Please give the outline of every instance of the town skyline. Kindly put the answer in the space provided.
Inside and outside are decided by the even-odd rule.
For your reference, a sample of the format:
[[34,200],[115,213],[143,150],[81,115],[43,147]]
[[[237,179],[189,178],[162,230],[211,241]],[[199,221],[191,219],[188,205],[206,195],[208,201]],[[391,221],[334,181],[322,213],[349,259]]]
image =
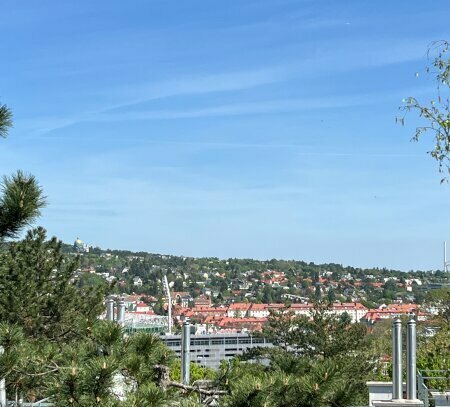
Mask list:
[[437,164],[426,152],[433,148],[432,137],[411,143],[418,120],[409,114],[404,127],[394,122],[405,97],[414,96],[425,102],[435,98],[435,83],[426,73],[428,46],[432,41],[447,37],[446,2],[414,3],[414,7],[383,1],[372,4],[365,2],[252,1],[224,4],[199,1],[192,5],[171,1],[126,3],[101,1],[90,4],[49,0],[43,4],[6,2],[0,21],[10,38],[0,46],[9,63],[1,65],[1,99],[14,111],[14,126],[0,147],[3,174],[20,168],[35,175],[49,201],[38,223],[68,243],[78,235],[95,246],[201,257],[293,258],[320,263],[332,262],[354,266],[428,270],[442,268],[442,241],[449,240],[450,220],[445,215],[450,196],[450,185],[441,183]]
[[449,0],[426,2],[303,0],[182,1],[176,0],[4,1],[0,15],[0,51],[4,57],[0,72],[0,407],[38,406],[55,407],[153,407],[157,406],[222,407],[417,407],[450,406],[450,272],[447,254],[450,220],[446,214],[450,196],[450,42],[448,31]]
[[[82,248],[88,252],[93,249],[103,252],[117,252],[144,253],[150,255],[164,256],[168,257],[192,259],[209,259],[213,258],[221,261],[225,261],[233,259],[240,260],[254,260],[262,263],[272,261],[270,260],[283,261],[304,262],[314,264],[318,266],[329,264],[335,264],[344,267],[348,267],[365,270],[376,269],[380,269],[393,270],[407,273],[408,272],[428,272],[432,273],[438,271],[444,271],[444,262],[446,265],[446,269],[448,273],[450,261],[448,259],[448,249],[444,249],[444,246],[447,246],[447,241],[441,242],[441,256],[440,267],[439,265],[434,269],[405,269],[376,265],[378,264],[370,265],[347,264],[337,261],[314,261],[309,259],[292,257],[290,258],[278,258],[274,257],[270,258],[242,257],[223,257],[211,255],[212,256],[199,256],[175,253],[167,253],[155,252],[147,250],[135,250],[122,247],[101,247],[97,245],[93,245],[82,240],[77,236],[74,242],[75,246],[78,241]],[[63,241],[62,243],[68,247],[72,247],[72,243]],[[447,261],[443,261],[445,257]]]

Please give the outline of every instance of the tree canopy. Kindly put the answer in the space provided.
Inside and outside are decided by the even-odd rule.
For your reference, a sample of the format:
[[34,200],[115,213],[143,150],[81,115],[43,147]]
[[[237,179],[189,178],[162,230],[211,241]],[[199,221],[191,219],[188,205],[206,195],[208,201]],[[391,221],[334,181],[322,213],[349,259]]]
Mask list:
[[184,398],[177,389],[169,388],[170,382],[166,369],[174,362],[174,354],[155,336],[148,334],[137,334],[127,337],[116,323],[100,320],[106,291],[104,286],[86,286],[79,284],[77,273],[78,259],[66,256],[62,253],[61,244],[55,237],[47,241],[45,229],[39,228],[28,232],[24,240],[11,243],[0,258],[0,345],[5,351],[0,357],[0,377],[5,377],[8,395],[31,402],[48,396],[57,407],[75,406],[84,407],[100,406],[105,407],[158,406],[179,405]]
[[52,341],[64,341],[85,335],[85,330],[95,322],[103,307],[102,303],[106,292],[103,285],[95,288],[91,286],[81,288],[77,283],[78,278],[76,272],[78,265],[78,258],[69,259],[61,253],[61,243],[55,238],[46,241],[46,231],[42,228],[38,228],[28,232],[24,240],[11,243],[8,247],[7,251],[1,254],[0,273],[0,320],[20,326],[26,335],[33,338],[45,337]]
[[360,326],[351,324],[345,316],[337,318],[330,314],[326,305],[318,304],[311,318],[293,318],[288,310],[278,315],[272,315],[265,334],[273,339],[284,337],[285,345],[261,356],[266,357],[270,364],[251,364],[236,360],[219,371],[216,376],[209,372],[198,371],[193,377],[212,379],[210,390],[200,390],[195,386],[184,385],[177,382],[179,366],[172,352],[155,336],[148,334],[125,335],[117,324],[97,319],[103,308],[102,301],[106,293],[103,286],[88,286],[80,284],[76,272],[78,259],[62,254],[62,244],[54,238],[48,240],[44,229],[38,228],[27,233],[25,239],[10,244],[7,251],[1,254],[0,279],[2,295],[0,299],[0,345],[6,350],[0,357],[0,376],[5,377],[8,393],[32,402],[49,396],[55,406],[108,407],[198,405],[198,392],[202,391],[203,400],[212,400],[220,394],[220,405],[227,406],[277,407],[288,406],[348,406],[364,399],[364,377],[371,364],[361,363],[361,350],[365,332]]
[[8,134],[9,129],[12,127],[13,123],[11,110],[5,104],[1,104],[0,107],[0,137],[6,137]]
[[[409,97],[405,99],[405,105],[400,108],[405,114],[409,112],[416,112],[420,118],[424,119],[424,124],[416,127],[413,140],[418,141],[424,134],[428,134],[432,136],[434,141],[434,148],[428,152],[438,163],[440,172],[446,173],[450,173],[450,101],[449,97],[450,85],[450,58],[448,55],[450,45],[448,41],[443,40],[431,43],[428,50],[428,56],[430,64],[425,71],[434,76],[436,87],[436,98],[426,103],[422,103],[416,97]],[[403,124],[405,123],[405,115],[397,119]]]
[[[347,316],[338,317],[329,312],[329,303],[317,303],[310,317],[304,316],[297,317],[287,308],[272,313],[263,335],[279,346],[272,348],[254,349],[243,355],[241,363],[236,362],[228,372],[226,384],[230,394],[223,399],[224,406],[280,407],[289,406],[307,407],[312,406],[344,406],[364,404],[366,391],[365,382],[373,365],[365,351],[366,329],[358,324],[352,324]],[[264,364],[246,362],[253,359],[266,360]]]
[[[3,180],[0,184],[0,241],[9,238],[15,238],[21,230],[35,221],[40,214],[40,210],[46,205],[46,199],[41,188],[36,180],[34,176],[26,174],[22,171],[16,171],[18,172],[10,176],[4,176]],[[0,137],[6,137],[13,123],[11,110],[5,105],[0,105]]]

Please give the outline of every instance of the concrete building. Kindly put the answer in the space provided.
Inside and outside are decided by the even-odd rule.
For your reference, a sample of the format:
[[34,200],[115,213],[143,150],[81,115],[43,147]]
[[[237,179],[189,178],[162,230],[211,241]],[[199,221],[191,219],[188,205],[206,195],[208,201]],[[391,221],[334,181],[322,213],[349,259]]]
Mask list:
[[[229,360],[238,355],[242,354],[245,350],[257,347],[272,347],[273,345],[263,338],[253,336],[247,333],[216,333],[218,334],[191,335],[190,350],[190,360],[205,367],[216,369],[218,368],[222,360]],[[181,353],[181,335],[161,335],[161,340],[180,357]]]

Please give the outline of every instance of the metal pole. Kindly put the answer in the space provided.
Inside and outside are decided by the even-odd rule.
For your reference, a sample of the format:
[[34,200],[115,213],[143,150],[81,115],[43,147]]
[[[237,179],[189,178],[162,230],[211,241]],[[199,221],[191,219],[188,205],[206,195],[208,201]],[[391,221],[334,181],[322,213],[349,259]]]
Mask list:
[[410,400],[417,400],[416,371],[416,322],[412,317],[407,323],[407,345],[406,349],[407,355],[407,368],[406,377],[407,399]]
[[444,242],[444,270],[443,270],[445,274],[447,271],[447,245],[445,240]]
[[[0,407],[5,407],[7,406],[6,393],[6,387],[5,380],[6,379],[2,378],[0,380]],[[4,349],[1,345],[0,347],[0,354],[2,354],[4,353]]]
[[392,362],[393,366],[392,381],[392,396],[393,400],[401,400],[403,397],[402,369],[402,324],[401,319],[397,318],[393,321],[392,330],[393,335],[392,338]]
[[120,300],[118,304],[118,310],[117,321],[119,325],[123,326],[125,322],[125,302],[122,300]]
[[181,357],[181,375],[182,383],[188,385],[190,384],[190,325],[189,318],[186,318],[183,324],[182,331],[182,341],[181,348],[182,346]]
[[114,302],[113,298],[109,297],[106,301],[106,320],[111,321],[115,320],[114,319]]

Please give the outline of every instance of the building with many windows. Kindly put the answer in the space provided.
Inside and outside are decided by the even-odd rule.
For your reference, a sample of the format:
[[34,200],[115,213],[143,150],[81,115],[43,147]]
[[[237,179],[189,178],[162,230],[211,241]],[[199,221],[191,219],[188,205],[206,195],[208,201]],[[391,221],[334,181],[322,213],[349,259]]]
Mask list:
[[[190,355],[191,361],[201,365],[201,366],[216,369],[218,368],[222,360],[229,360],[236,356],[241,354],[248,349],[259,347],[272,347],[273,345],[264,338],[259,337],[255,337],[248,333],[214,333],[216,334],[191,335],[190,350]],[[181,353],[181,335],[161,335],[161,340],[180,357]]]

